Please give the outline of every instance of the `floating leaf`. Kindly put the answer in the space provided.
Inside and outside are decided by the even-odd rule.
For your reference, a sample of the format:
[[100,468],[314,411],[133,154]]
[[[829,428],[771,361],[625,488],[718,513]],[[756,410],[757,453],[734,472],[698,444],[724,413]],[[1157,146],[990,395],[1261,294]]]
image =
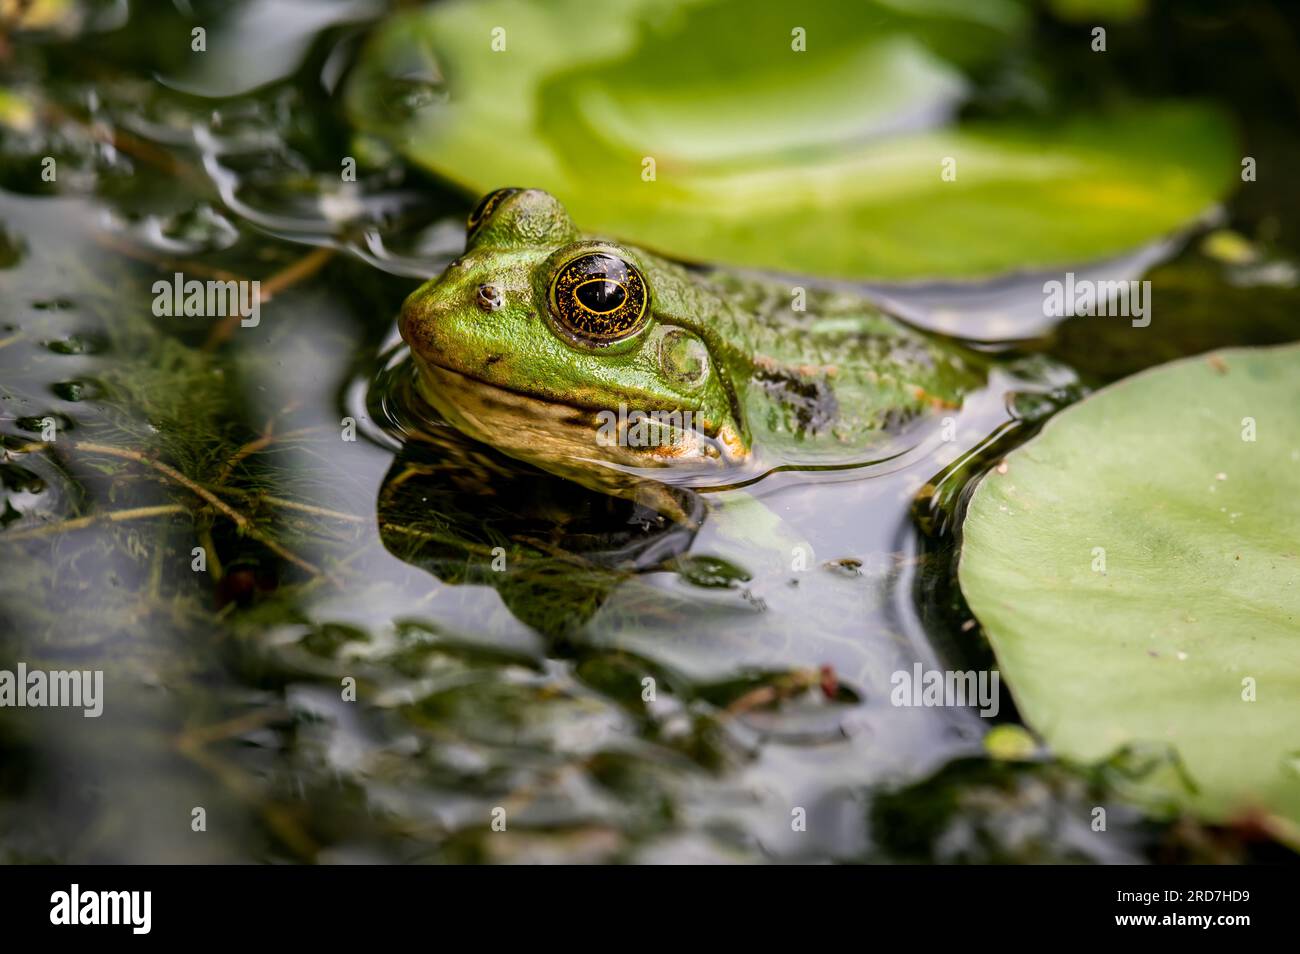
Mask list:
[[1300,821],[1300,777],[1292,769],[1300,732],[1300,497],[1295,490],[1300,458],[1300,345],[1232,350],[1166,365],[1124,380],[1065,410],[978,485],[964,525],[960,577],[963,592],[987,633],[1024,719],[1062,756],[1092,762],[1128,745],[1171,745],[1190,782],[1176,796],[1181,805],[1218,822],[1260,811]]
[[444,4],[391,21],[373,40],[349,91],[349,110],[357,125],[396,144],[408,157],[476,193],[511,184],[547,188],[561,199],[584,229],[607,233],[687,259],[847,278],[970,277],[1039,266],[1064,265],[1128,250],[1184,226],[1225,193],[1235,168],[1231,130],[1217,113],[1187,103],[1132,104],[1063,120],[954,120],[985,77],[1023,48],[1029,20],[1021,4],[802,3],[797,6],[739,0],[608,0],[595,17],[577,0],[531,6],[502,2]]

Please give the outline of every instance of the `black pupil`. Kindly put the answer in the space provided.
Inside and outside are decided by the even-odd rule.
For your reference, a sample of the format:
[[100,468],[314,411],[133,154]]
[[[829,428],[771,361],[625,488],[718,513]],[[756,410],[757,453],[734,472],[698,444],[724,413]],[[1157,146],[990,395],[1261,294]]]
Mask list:
[[574,291],[579,302],[586,308],[595,312],[602,313],[614,310],[621,306],[626,298],[626,293],[622,285],[613,281],[601,279],[591,279],[579,285]]

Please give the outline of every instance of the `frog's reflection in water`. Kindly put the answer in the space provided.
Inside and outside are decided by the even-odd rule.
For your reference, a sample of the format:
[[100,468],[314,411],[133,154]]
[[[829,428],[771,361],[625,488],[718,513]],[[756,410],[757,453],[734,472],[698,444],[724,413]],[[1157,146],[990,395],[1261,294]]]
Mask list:
[[674,519],[641,502],[602,494],[506,457],[441,426],[405,443],[384,481],[378,500],[378,518],[383,545],[401,560],[427,570],[446,583],[490,584],[517,618],[545,636],[561,640],[582,628],[616,586],[635,574],[666,566],[688,550],[706,511],[702,496],[686,488],[659,487],[679,510]]

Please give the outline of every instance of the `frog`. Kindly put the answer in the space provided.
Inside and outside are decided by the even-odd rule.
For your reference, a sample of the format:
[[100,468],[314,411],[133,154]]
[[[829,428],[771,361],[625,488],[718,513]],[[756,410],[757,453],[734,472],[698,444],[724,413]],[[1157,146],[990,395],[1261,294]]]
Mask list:
[[974,348],[910,324],[863,292],[723,266],[687,263],[611,237],[581,233],[558,198],[542,189],[509,187],[485,194],[467,218],[465,251],[406,298],[397,323],[414,365],[415,391],[441,421],[503,453],[604,493],[645,498],[647,481],[706,486],[737,485],[749,473],[781,468],[825,468],[882,459],[913,445],[987,379],[987,363]]

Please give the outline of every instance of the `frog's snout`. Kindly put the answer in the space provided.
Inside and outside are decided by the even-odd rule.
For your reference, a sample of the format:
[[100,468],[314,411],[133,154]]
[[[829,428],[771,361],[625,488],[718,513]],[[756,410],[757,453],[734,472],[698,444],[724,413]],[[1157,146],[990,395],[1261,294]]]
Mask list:
[[436,361],[447,352],[450,325],[453,321],[454,310],[450,302],[428,293],[429,285],[414,292],[404,303],[399,314],[398,325],[400,335],[414,353],[421,357]]

